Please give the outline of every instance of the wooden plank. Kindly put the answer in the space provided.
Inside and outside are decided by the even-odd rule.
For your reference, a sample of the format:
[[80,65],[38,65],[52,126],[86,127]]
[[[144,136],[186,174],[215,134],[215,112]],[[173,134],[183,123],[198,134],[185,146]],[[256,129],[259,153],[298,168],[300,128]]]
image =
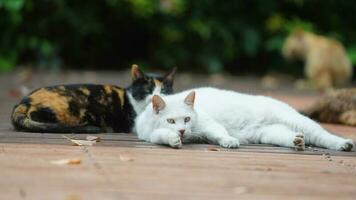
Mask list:
[[[150,144],[142,141],[132,134],[97,134],[102,138],[102,142],[90,147],[71,146],[60,134],[14,132],[9,118],[13,105],[20,99],[8,95],[8,89],[19,87],[13,82],[15,74],[0,74],[0,110],[0,182],[0,199],[37,199],[69,200],[92,199],[188,199],[330,199],[356,199],[356,152],[339,152],[310,147],[304,152],[296,152],[292,149],[267,145],[242,145],[240,149],[231,150],[208,144],[184,144],[183,149],[177,150],[164,146]],[[258,79],[242,77],[227,77],[222,80],[195,74],[194,79],[188,80],[189,74],[176,77],[176,91],[197,86],[214,86],[257,94],[264,94],[284,101],[298,109],[303,109],[312,103],[319,95],[315,92],[302,92],[293,90],[291,85],[286,84],[277,90],[267,91],[258,84]],[[129,73],[71,72],[64,74],[49,74],[40,72],[34,74],[33,80],[29,85],[36,87],[55,84],[80,82],[109,83],[125,86],[129,84]],[[327,129],[342,136],[356,140],[356,128],[336,125],[322,124]],[[68,158],[80,158],[83,162],[79,165],[65,166],[53,165],[51,161]],[[66,134],[67,136],[84,139],[88,134]],[[209,151],[214,147],[219,151]]]
[[63,135],[72,138],[81,139],[85,139],[88,135],[92,135],[100,137],[103,140],[111,140],[132,141],[139,141],[139,140],[136,135],[127,133],[115,133],[95,134],[82,133],[80,134],[73,134],[53,133],[37,133],[21,132],[11,131],[7,130],[7,131],[0,132],[0,139],[3,138],[33,138],[54,139],[63,139]]
[[[351,156],[356,157],[356,152],[343,152],[330,150],[319,148],[307,148],[306,151],[294,151],[293,149],[289,148],[273,146],[257,145],[242,145],[237,149],[225,149],[215,145],[203,144],[185,144],[182,150],[207,151],[211,151],[211,149],[224,152],[251,152],[268,153],[291,154],[319,155],[327,154],[335,156]],[[163,149],[169,149],[170,147],[159,145],[152,144],[142,141],[129,141],[115,140],[117,141],[109,140],[104,140],[94,145],[97,146],[122,147],[140,148]],[[4,138],[0,139],[1,143],[18,143],[19,145],[24,144],[53,144],[70,145],[69,141],[65,139],[59,138],[60,139],[54,138],[17,138]]]
[[[280,154],[241,152],[223,152],[186,150],[182,151],[165,148],[161,149],[147,149],[116,147],[88,147],[86,152],[82,147],[60,145],[14,144],[0,144],[1,149],[0,158],[0,193],[4,199],[127,199],[203,199],[232,199],[237,197],[243,199],[336,199],[352,199],[356,197],[356,180],[355,157],[330,157],[335,160],[330,161],[320,156],[291,155]],[[60,166],[49,163],[53,160],[76,157],[83,158],[83,164],[75,166]],[[123,161],[120,156],[130,157],[133,161]]]
[[[327,154],[345,156],[356,156],[355,147],[352,152],[343,152],[324,149],[320,148],[310,147],[306,148],[307,151],[297,152],[290,148],[281,147],[273,146],[274,145],[256,144],[242,145],[239,149],[235,150],[219,148],[218,146],[197,144],[185,144],[182,149],[202,150],[206,150],[210,148],[217,148],[221,151],[230,151],[253,152],[261,152],[291,154],[297,154],[318,155]],[[70,143],[62,136],[78,139],[85,139],[89,134],[62,134],[40,133],[32,133],[8,131],[6,132],[0,132],[0,142],[5,143],[23,143],[46,144],[62,144],[64,145]],[[101,146],[118,146],[122,147],[151,148],[165,148],[167,147],[147,143],[143,141],[138,139],[136,135],[132,134],[120,133],[112,133],[108,134],[93,134],[100,137],[101,137],[102,141],[96,145]]]

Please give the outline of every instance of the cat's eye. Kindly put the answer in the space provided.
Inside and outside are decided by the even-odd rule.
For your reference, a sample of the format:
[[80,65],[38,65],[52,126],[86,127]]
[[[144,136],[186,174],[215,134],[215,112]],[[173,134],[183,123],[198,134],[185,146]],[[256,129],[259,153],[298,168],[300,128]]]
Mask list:
[[171,124],[174,124],[175,122],[175,120],[173,119],[167,119],[167,122]]
[[191,118],[189,117],[185,117],[184,121],[185,123],[189,122]]

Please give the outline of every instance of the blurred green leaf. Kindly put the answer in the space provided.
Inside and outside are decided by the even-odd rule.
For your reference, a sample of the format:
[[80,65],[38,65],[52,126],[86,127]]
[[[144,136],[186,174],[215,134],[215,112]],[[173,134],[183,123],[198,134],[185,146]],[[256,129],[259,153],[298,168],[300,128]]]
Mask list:
[[106,0],[106,1],[108,5],[113,7],[114,6],[118,3],[118,0]]
[[287,0],[292,2],[299,7],[303,7],[304,4],[304,0]]
[[204,66],[201,71],[215,73],[226,69],[236,73],[245,72],[264,72],[270,69],[284,70],[291,73],[295,73],[297,65],[289,65],[285,67],[284,59],[281,55],[280,50],[287,35],[296,28],[300,28],[340,40],[347,48],[348,53],[355,65],[355,57],[356,31],[353,20],[356,9],[353,1],[292,0],[274,1],[244,1],[168,0],[105,0],[101,3],[96,1],[50,0],[0,0],[0,52],[2,68],[10,68],[20,63],[29,63],[46,67],[57,63],[76,68],[94,68],[101,66],[112,69],[126,68],[135,61],[151,66],[169,68],[176,65],[187,70],[195,66]]
[[223,67],[221,61],[217,58],[210,58],[208,61],[207,66],[208,64],[208,69],[209,73],[218,73],[222,71]]
[[155,11],[158,7],[158,1],[152,0],[153,1],[143,0],[128,0],[131,4],[133,8],[133,12],[138,16],[140,16],[146,18],[152,16],[155,12]]
[[285,20],[280,14],[276,13],[272,15],[266,20],[266,29],[270,32],[276,32],[282,30],[282,29],[285,24]]
[[209,39],[211,35],[211,30],[209,26],[204,22],[202,20],[194,19],[189,21],[189,25],[190,29],[197,33],[203,39]]
[[270,38],[266,41],[265,46],[266,50],[269,52],[276,51],[280,52],[282,48],[284,41],[284,37],[280,36],[275,36]]
[[28,41],[28,47],[32,49],[34,49],[38,47],[39,45],[39,39],[36,37],[30,37]]
[[0,71],[7,71],[11,70],[14,66],[14,60],[11,60],[6,58],[0,57]]
[[348,56],[350,59],[353,65],[356,65],[356,46],[351,47],[347,48],[347,52]]
[[19,11],[24,5],[25,0],[0,0],[0,8],[3,7],[8,10],[11,11]]
[[162,11],[169,14],[180,15],[184,12],[186,8],[186,4],[184,0],[160,0],[160,7]]
[[284,30],[288,33],[289,33],[293,32],[296,28],[300,28],[306,31],[313,32],[315,32],[315,28],[313,24],[312,23],[301,19],[297,17],[295,17],[291,20],[287,20],[285,24]]
[[257,54],[260,43],[260,37],[256,30],[252,29],[246,29],[243,34],[243,46],[245,51],[248,56],[254,56]]
[[46,57],[48,57],[48,56],[52,55],[53,51],[53,48],[51,44],[47,41],[43,41],[40,47],[41,54]]
[[176,42],[181,40],[183,36],[183,33],[179,30],[180,29],[172,26],[165,26],[167,27],[163,27],[161,31],[162,37],[168,42]]

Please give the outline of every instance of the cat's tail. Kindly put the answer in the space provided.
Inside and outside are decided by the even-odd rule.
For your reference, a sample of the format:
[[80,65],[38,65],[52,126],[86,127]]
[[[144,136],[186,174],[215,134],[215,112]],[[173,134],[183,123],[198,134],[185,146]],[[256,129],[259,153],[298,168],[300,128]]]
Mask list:
[[310,118],[315,119],[317,118],[319,114],[319,110],[318,109],[314,107],[309,107],[311,108],[300,110],[299,109],[299,113]]
[[325,106],[322,102],[319,102],[315,103],[307,108],[300,110],[298,110],[299,113],[312,119],[319,121],[320,119],[320,115],[322,110],[323,110]]
[[14,107],[11,117],[11,119],[12,123],[16,130],[20,131],[33,132],[39,132],[44,133],[42,132],[53,133],[97,133],[102,132],[101,128],[99,127],[93,126],[89,126],[85,124],[75,125],[69,125],[58,123],[52,123],[38,122],[33,120],[29,117],[28,113],[30,106],[30,105],[23,104],[19,104]]

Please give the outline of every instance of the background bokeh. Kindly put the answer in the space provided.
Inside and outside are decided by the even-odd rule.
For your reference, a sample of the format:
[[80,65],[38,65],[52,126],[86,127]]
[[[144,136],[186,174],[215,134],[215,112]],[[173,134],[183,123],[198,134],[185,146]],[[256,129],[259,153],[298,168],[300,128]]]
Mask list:
[[177,65],[180,70],[204,73],[213,73],[228,72],[232,74],[264,74],[268,71],[276,71],[296,75],[301,74],[303,64],[296,62],[289,63],[283,59],[280,52],[284,39],[294,27],[301,27],[307,30],[335,38],[344,44],[354,65],[356,64],[356,3],[351,0],[261,0],[238,1],[204,0],[106,0],[94,1],[72,0],[0,0],[0,71],[9,71],[19,66],[29,66],[42,69],[111,69],[128,69],[133,62],[145,68],[166,69]]

